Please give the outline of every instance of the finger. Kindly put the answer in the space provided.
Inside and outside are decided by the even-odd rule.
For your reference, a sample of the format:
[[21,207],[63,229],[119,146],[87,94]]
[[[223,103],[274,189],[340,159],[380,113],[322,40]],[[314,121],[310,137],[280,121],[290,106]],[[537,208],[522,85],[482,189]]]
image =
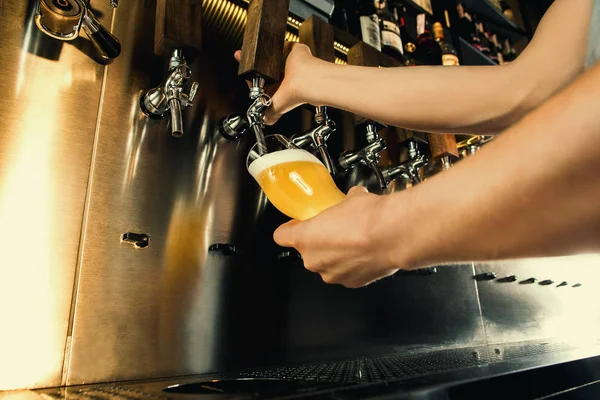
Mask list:
[[347,196],[353,196],[355,195],[369,193],[366,187],[358,186],[354,186],[348,191]]
[[264,121],[268,125],[272,125],[280,119],[282,115],[292,110],[298,106],[297,104],[293,104],[290,94],[285,85],[282,85],[272,97],[272,103],[270,107],[266,109]]
[[274,231],[273,237],[274,241],[279,245],[283,247],[295,247],[295,234],[297,226],[300,222],[295,220],[289,222],[282,225]]
[[241,61],[241,50],[237,50],[234,54],[234,58],[239,62]]

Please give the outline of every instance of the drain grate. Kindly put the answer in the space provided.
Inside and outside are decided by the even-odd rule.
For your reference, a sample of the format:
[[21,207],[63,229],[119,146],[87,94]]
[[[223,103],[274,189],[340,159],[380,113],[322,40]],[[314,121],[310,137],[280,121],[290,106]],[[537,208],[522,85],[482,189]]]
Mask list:
[[491,364],[508,360],[552,353],[574,350],[574,346],[559,342],[545,343],[530,343],[513,344],[506,346],[486,346],[448,350],[432,351],[425,353],[396,354],[382,357],[364,358],[349,361],[307,365],[241,371],[240,377],[257,378],[268,378],[298,380],[315,380],[327,382],[347,384],[370,383],[396,380],[423,376],[443,372]]
[[240,375],[241,377],[256,378],[273,378],[297,380],[315,380],[347,384],[367,383],[408,378],[440,372],[478,366],[489,362],[490,356],[486,348],[475,348],[471,349],[449,350],[423,354],[394,355],[372,358],[363,358],[349,361],[299,366],[295,367],[287,366],[286,367],[244,371]]

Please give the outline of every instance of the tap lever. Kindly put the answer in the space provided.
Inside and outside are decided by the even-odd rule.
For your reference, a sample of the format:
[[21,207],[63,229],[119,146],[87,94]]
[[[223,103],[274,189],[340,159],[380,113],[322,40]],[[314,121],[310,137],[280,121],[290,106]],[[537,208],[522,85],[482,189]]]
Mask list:
[[342,153],[338,160],[339,165],[345,170],[355,167],[353,166],[359,162],[370,167],[375,174],[382,189],[387,188],[387,181],[383,173],[378,164],[381,152],[386,148],[385,140],[380,137],[377,133],[375,123],[369,123],[366,128],[367,130],[366,136],[367,144],[363,149],[353,152],[346,152]]
[[419,184],[422,180],[419,174],[419,170],[427,163],[426,157],[420,153],[417,143],[413,140],[408,140],[408,149],[409,159],[398,166],[386,168],[383,173],[387,181],[390,182],[399,177],[402,177],[410,180],[414,184]]

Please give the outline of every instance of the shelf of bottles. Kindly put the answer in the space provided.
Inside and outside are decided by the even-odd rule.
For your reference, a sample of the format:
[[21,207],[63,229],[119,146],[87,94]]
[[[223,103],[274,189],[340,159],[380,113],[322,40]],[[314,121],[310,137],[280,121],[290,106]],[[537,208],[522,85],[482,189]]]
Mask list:
[[[517,56],[516,52],[513,45],[513,36],[506,34],[506,28],[503,29],[496,24],[488,22],[484,22],[482,15],[475,10],[467,7],[466,2],[457,4],[457,20],[455,24],[455,31],[459,38],[461,53],[463,60],[466,65],[500,65],[508,63],[514,60]],[[507,16],[512,15],[512,11],[505,10],[506,15],[502,14],[505,19],[516,26],[514,22],[510,21]],[[479,10],[483,7],[480,5],[489,0],[480,0],[475,4],[479,4]],[[499,10],[492,11],[498,14]],[[521,40],[526,36],[520,36]],[[489,4],[489,7],[496,7]]]

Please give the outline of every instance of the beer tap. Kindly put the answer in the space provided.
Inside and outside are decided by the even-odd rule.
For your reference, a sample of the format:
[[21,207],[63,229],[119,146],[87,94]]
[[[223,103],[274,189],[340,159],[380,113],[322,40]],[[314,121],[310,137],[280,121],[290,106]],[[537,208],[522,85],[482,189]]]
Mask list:
[[193,106],[192,102],[194,98],[199,84],[195,81],[191,86],[189,94],[183,93],[183,88],[191,76],[191,71],[187,64],[182,52],[180,49],[174,50],[169,62],[169,74],[165,80],[157,87],[152,89],[145,93],[140,103],[140,107],[145,114],[153,118],[162,118],[169,110],[171,115],[171,132],[173,137],[181,137],[183,134],[183,128],[182,109]]
[[409,159],[397,166],[393,167],[388,167],[383,170],[383,174],[387,182],[391,182],[397,178],[400,177],[410,180],[413,184],[419,184],[422,180],[419,174],[420,168],[427,164],[427,159],[419,150],[417,143],[413,140],[409,140],[407,144],[409,155]]
[[386,147],[386,143],[377,133],[375,123],[371,122],[366,125],[366,138],[367,144],[363,149],[353,152],[346,152],[341,154],[338,161],[341,167],[346,170],[353,168],[357,163],[362,163],[372,169],[376,176],[381,188],[383,189],[387,188],[387,182],[381,169],[378,164],[380,154]]
[[289,0],[252,0],[248,6],[246,30],[245,29],[238,75],[252,82],[249,94],[251,102],[245,117],[239,114],[232,114],[221,119],[219,126],[221,136],[234,141],[251,129],[259,145],[257,151],[262,153],[266,152],[266,144],[264,138],[264,113],[271,104],[271,98],[265,91],[265,85],[279,81],[283,64],[283,50],[289,5]]
[[[326,142],[331,134],[336,131],[336,123],[327,115],[327,106],[316,106],[315,111],[314,122],[318,125],[303,134],[292,137],[292,143],[301,148],[313,148],[318,152],[321,159],[330,174],[335,175],[335,168],[334,163],[328,151]],[[313,56],[332,63],[335,61],[333,27],[319,17],[312,16],[305,20],[299,30],[299,41],[309,47]]]
[[318,126],[305,133],[292,138],[292,143],[300,148],[313,148],[318,151],[321,159],[330,174],[335,175],[335,170],[334,163],[328,151],[326,142],[331,133],[335,132],[336,128],[335,122],[328,117],[326,113],[327,107],[323,106],[324,107],[316,107],[315,120]]
[[167,4],[167,0],[157,0],[155,26],[154,51],[157,56],[170,56],[168,67],[168,76],[160,85],[147,91],[141,98],[140,107],[145,114],[152,118],[163,118],[166,113],[170,111],[171,119],[171,135],[180,138],[183,134],[183,123],[182,110],[193,105],[193,101],[199,85],[196,81],[191,85],[189,94],[184,93],[183,89],[191,77],[192,72],[184,56],[184,49],[191,53],[199,52],[201,44],[201,7],[190,0],[180,0]]

